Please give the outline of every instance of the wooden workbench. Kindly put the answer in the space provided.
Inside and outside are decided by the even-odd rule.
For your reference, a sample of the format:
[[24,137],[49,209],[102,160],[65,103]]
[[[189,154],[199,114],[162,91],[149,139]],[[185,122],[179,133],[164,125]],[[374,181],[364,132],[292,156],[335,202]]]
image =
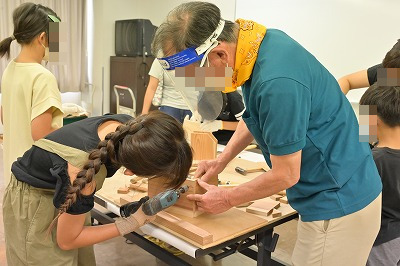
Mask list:
[[[216,215],[204,214],[195,218],[191,218],[174,213],[175,216],[200,228],[212,234],[214,239],[211,243],[203,245],[190,239],[184,235],[178,233],[164,226],[158,224],[158,226],[176,236],[202,249],[206,249],[224,242],[257,229],[276,222],[296,213],[288,204],[281,203],[280,211],[282,212],[282,216],[275,218],[271,216],[260,216],[245,212],[245,208],[233,208],[224,213]],[[107,178],[103,185],[103,188],[96,193],[97,196],[106,201],[111,202],[118,206],[121,206],[120,198],[124,195],[116,193],[119,187],[129,186],[132,176],[125,176],[121,169],[111,178]],[[231,184],[240,184],[248,181],[261,174],[259,173],[250,173],[244,176],[235,172],[234,167],[239,166],[245,168],[267,167],[265,163],[253,162],[247,161],[243,159],[235,158],[218,177],[224,183],[229,180]],[[135,200],[139,200],[142,197],[148,194],[144,192],[131,191],[127,194]]]

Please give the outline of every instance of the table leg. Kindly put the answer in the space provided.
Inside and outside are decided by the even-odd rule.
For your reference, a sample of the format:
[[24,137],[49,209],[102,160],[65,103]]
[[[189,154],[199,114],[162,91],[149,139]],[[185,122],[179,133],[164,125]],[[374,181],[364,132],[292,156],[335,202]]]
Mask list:
[[269,230],[264,231],[256,235],[256,241],[258,249],[257,258],[257,265],[260,266],[267,266],[284,265],[271,259],[271,254],[275,249],[279,236],[278,234],[273,234],[273,229],[269,229]]

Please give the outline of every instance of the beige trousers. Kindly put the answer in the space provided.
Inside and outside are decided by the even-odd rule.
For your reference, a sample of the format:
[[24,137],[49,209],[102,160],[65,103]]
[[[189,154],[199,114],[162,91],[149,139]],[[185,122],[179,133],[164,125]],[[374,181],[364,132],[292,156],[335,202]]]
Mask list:
[[[3,203],[3,217],[5,233],[6,251],[8,266],[92,266],[96,265],[93,248],[92,246],[71,250],[61,250],[58,246],[56,236],[56,228],[53,229],[51,234],[47,236],[47,230],[58,212],[53,203],[54,191],[50,190],[35,188],[23,182],[18,181],[12,174],[11,179],[4,196]],[[85,225],[90,225],[90,215],[88,214],[86,218]]]
[[381,193],[376,199],[363,209],[354,213],[335,219],[310,222],[303,222],[299,220],[298,225],[298,235],[292,258],[293,265],[298,266],[313,266],[317,265],[326,266],[349,265],[354,266],[365,266],[372,247],[380,228],[381,218]]

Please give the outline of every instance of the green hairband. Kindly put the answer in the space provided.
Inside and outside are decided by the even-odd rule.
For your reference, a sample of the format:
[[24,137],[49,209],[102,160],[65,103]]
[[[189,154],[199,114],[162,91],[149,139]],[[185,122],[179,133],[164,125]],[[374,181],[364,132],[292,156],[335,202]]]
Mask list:
[[61,22],[57,17],[52,15],[48,14],[48,16],[52,21],[53,22]]

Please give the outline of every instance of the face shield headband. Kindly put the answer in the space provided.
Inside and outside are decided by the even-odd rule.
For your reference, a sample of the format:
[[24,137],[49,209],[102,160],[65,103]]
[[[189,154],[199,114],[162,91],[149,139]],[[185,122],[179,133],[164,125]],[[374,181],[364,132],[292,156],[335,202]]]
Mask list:
[[162,66],[165,70],[173,70],[177,67],[183,67],[202,60],[200,66],[203,66],[206,58],[209,52],[218,45],[217,39],[222,32],[225,24],[225,21],[221,19],[216,29],[205,42],[196,48],[191,47],[171,56],[161,58],[157,58]]

